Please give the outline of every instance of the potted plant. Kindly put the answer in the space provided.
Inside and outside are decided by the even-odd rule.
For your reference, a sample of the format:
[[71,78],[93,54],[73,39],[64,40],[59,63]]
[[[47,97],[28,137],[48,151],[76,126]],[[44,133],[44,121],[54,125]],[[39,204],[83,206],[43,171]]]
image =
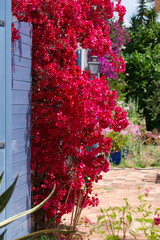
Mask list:
[[119,165],[121,161],[121,152],[127,144],[128,139],[128,135],[125,135],[120,132],[116,132],[113,130],[109,128],[105,129],[104,128],[103,134],[107,137],[112,138],[112,142],[111,144],[112,146],[110,154],[110,161],[117,165]]

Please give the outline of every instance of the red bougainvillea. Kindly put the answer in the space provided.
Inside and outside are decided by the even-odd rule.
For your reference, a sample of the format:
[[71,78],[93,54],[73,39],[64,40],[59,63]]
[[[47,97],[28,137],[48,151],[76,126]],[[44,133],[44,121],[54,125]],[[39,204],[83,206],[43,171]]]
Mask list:
[[[116,131],[123,129],[128,125],[125,112],[116,105],[117,96],[115,91],[111,92],[104,76],[90,80],[87,72],[81,73],[81,69],[75,64],[76,56],[75,51],[79,45],[86,49],[92,49],[92,54],[102,57],[106,54],[111,56],[116,72],[120,72],[122,59],[121,56],[117,57],[112,50],[108,22],[114,15],[114,11],[118,12],[121,22],[125,13],[125,8],[121,5],[119,0],[116,5],[110,0],[22,0],[13,0],[13,14],[21,21],[31,22],[33,25],[33,71],[32,124],[32,161],[31,166],[34,174],[32,191],[33,191],[32,203],[36,204],[42,201],[49,193],[56,182],[56,191],[53,197],[43,208],[43,212],[48,219],[53,218],[58,222],[62,215],[72,210],[75,191],[77,200],[81,188],[85,183],[90,194],[92,190],[92,183],[101,178],[100,173],[109,171],[109,164],[105,159],[103,153],[108,154],[111,147],[111,139],[104,137],[101,133],[103,128],[111,127]],[[98,201],[97,198],[90,198],[89,195],[86,199],[85,205],[96,205]]]
[[19,40],[20,36],[19,35],[19,31],[15,28],[13,22],[11,27],[12,33],[12,42],[15,40]]

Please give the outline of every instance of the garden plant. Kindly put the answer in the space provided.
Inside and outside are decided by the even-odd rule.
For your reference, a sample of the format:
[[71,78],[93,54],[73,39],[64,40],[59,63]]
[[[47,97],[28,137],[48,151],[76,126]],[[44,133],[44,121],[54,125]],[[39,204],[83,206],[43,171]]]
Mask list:
[[126,72],[127,74],[125,78],[127,95],[127,99],[131,98],[138,103],[138,109],[142,111],[143,109],[143,115],[146,118],[147,130],[152,131],[152,129],[156,128],[160,131],[159,127],[160,117],[159,109],[160,97],[160,81],[159,83],[160,75],[160,70],[158,65],[160,60],[160,46],[159,42],[160,28],[160,24],[158,21],[158,14],[155,10],[155,8],[149,8],[147,4],[148,0],[140,0],[137,12],[130,20],[130,27],[126,30],[130,36],[131,40],[129,44],[127,44],[126,48],[123,53],[123,55],[126,61]]
[[[97,222],[90,231],[91,236],[95,231],[102,236],[102,239],[115,240],[128,239],[129,235],[138,240],[139,238],[138,233],[143,233],[146,239],[152,240],[156,240],[160,239],[160,208],[157,208],[153,214],[151,209],[151,205],[147,205],[147,198],[149,194],[149,190],[147,188],[142,195],[141,193],[138,197],[139,203],[136,209],[131,206],[126,197],[124,200],[126,204],[121,207],[110,207],[106,209],[101,209],[101,215],[97,217]],[[140,227],[138,227],[133,230],[133,225],[136,221],[140,223]]]
[[[84,185],[83,196],[81,200],[80,208],[90,205],[94,206],[98,204],[97,196],[90,198],[88,194],[92,192],[92,183],[101,179],[101,171],[107,172],[109,169],[109,164],[102,153],[108,154],[111,147],[111,138],[105,137],[101,134],[102,129],[109,127],[115,131],[118,132],[127,127],[128,123],[127,114],[121,107],[117,106],[117,94],[115,90],[111,91],[106,80],[106,76],[90,79],[90,72],[84,71],[82,74],[80,67],[76,65],[76,51],[79,46],[83,48],[92,50],[92,55],[96,55],[100,58],[106,56],[109,60],[109,65],[115,73],[120,73],[125,71],[125,63],[119,50],[126,41],[119,41],[117,46],[113,33],[110,29],[118,26],[118,23],[111,23],[115,13],[117,13],[119,22],[123,21],[123,17],[126,11],[120,0],[114,4],[111,0],[47,0],[26,0],[22,1],[16,0],[12,0],[12,13],[18,20],[32,23],[33,29],[33,49],[32,76],[33,80],[32,93],[32,161],[31,165],[32,171],[32,204],[36,205],[46,197],[56,183],[56,189],[54,195],[43,207],[35,217],[37,228],[45,227],[46,219],[53,225],[59,223],[63,214],[71,212],[74,206],[77,205]],[[16,38],[18,33],[12,28]],[[87,147],[91,147],[91,151],[87,151]],[[91,146],[97,143],[97,148]],[[121,32],[117,33],[123,34],[122,27]]]
[[[132,42],[124,53],[127,62],[127,74],[122,78],[125,68],[125,62],[122,56],[122,50],[130,39],[128,34],[121,24],[126,11],[120,0],[114,2],[108,0],[24,0],[12,0],[12,13],[18,20],[32,23],[33,28],[32,71],[33,82],[32,87],[32,135],[31,142],[32,160],[31,164],[32,174],[32,202],[33,206],[38,204],[46,198],[56,183],[56,188],[53,196],[34,216],[36,231],[48,227],[57,227],[63,215],[72,211],[71,223],[73,232],[75,229],[82,210],[85,206],[98,206],[98,196],[91,196],[93,184],[102,178],[101,172],[109,172],[109,161],[104,157],[109,155],[112,150],[116,151],[128,147],[130,154],[135,155],[134,149],[136,145],[139,158],[142,144],[141,137],[137,135],[139,130],[135,130],[139,123],[134,121],[129,124],[130,110],[125,110],[118,102],[117,92],[113,89],[117,83],[117,89],[129,88],[127,98],[135,93],[130,90],[138,90],[140,94],[139,110],[144,107],[144,115],[152,107],[144,100],[144,96],[150,96],[152,92],[157,97],[152,85],[159,75],[159,71],[155,70],[154,60],[158,50],[156,37],[159,31],[159,25],[148,21],[144,33],[147,32],[149,40],[150,35],[154,34],[154,44],[132,52]],[[98,56],[101,63],[101,77],[91,79],[91,72],[83,71],[76,64],[76,51],[79,47],[90,50],[91,54]],[[119,227],[122,222],[127,230],[131,223],[131,210],[126,199],[126,205],[120,212],[127,211],[126,220],[114,224]],[[138,38],[144,25],[135,30],[130,29],[132,41],[138,46],[142,39]],[[13,44],[20,36],[12,24],[12,38]],[[104,129],[109,130],[108,134],[103,135]],[[135,63],[137,68],[141,65],[141,69],[135,71]],[[135,72],[141,73],[141,79]],[[143,61],[143,65],[136,64]],[[135,101],[139,100],[136,94]],[[113,212],[111,217],[116,218]],[[146,75],[151,77],[146,80]],[[148,101],[152,103],[152,98]],[[144,45],[148,46],[145,41]],[[132,79],[136,77],[136,81]]]
[[[42,202],[38,205],[33,208],[26,211],[13,216],[1,222],[0,223],[0,228],[3,228],[14,221],[26,215],[28,215],[40,209],[52,196],[55,190],[55,185],[48,197]],[[18,176],[17,176],[12,184],[5,192],[0,195],[0,214],[4,210],[8,203],[12,195],[15,188],[16,183],[18,178]],[[52,233],[54,236],[56,232],[57,233],[66,234],[66,233],[70,234],[72,232],[70,231],[54,229],[45,229],[47,230],[38,231],[25,236],[17,239],[18,240],[30,240],[37,236],[41,235],[42,234]],[[6,231],[5,229],[0,235],[0,240],[4,240],[4,239]],[[3,178],[4,173],[4,171],[0,176],[0,186]]]

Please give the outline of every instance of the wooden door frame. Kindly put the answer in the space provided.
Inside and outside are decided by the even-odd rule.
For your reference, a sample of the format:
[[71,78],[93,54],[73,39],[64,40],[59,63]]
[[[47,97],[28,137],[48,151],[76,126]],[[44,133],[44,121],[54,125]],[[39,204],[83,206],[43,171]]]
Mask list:
[[[10,186],[12,182],[11,159],[11,151],[12,153],[11,146],[11,0],[1,0],[0,16],[0,20],[1,20],[5,23],[0,25],[0,35],[1,36],[0,43],[0,50],[1,48],[0,55],[0,69],[1,71],[0,75],[1,87],[2,85],[1,93],[1,97],[0,116],[3,118],[0,129],[1,133],[0,134],[0,142],[5,142],[5,147],[4,149],[0,149],[1,153],[1,157],[3,154],[3,160],[0,161],[2,164],[0,168],[1,173],[4,169],[5,173],[3,183],[2,191]],[[6,219],[11,216],[11,203],[9,203],[6,208],[4,214],[4,218]],[[11,231],[9,226],[5,238],[6,240],[10,240],[11,238]]]

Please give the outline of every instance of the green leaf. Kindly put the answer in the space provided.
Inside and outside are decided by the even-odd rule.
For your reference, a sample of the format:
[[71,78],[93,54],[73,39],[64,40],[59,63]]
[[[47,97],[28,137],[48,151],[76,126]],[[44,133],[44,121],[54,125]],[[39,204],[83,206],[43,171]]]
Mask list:
[[98,218],[97,222],[98,222],[106,217],[104,216],[106,215],[100,215],[102,216],[98,216]]
[[43,230],[32,233],[23,237],[16,239],[19,240],[30,240],[37,236],[41,235],[41,234],[56,233],[62,233],[67,234],[76,232],[74,231],[62,230],[56,229],[45,229],[47,230]]
[[122,230],[122,227],[120,226],[118,226],[113,228],[116,230]]
[[3,171],[0,177],[0,186],[1,188],[1,184],[4,173],[4,171]]
[[18,214],[2,222],[0,222],[0,228],[1,228],[18,219],[24,216],[32,213],[36,211],[42,207],[51,197],[53,194],[55,190],[55,184],[53,188],[53,189],[49,196],[42,202],[38,205],[33,208]]
[[131,214],[130,214],[126,216],[129,224],[133,223],[132,222],[132,218]]
[[[11,186],[1,195],[0,196],[0,213],[3,211],[11,197],[15,187],[18,177],[18,175],[15,180]],[[1,176],[3,176],[2,174]]]
[[6,229],[0,236],[0,240],[4,240],[4,236],[6,232]]
[[157,208],[155,212],[155,214],[156,216],[159,210],[160,212],[160,208]]
[[115,226],[120,224],[119,221],[115,221],[113,224],[114,228]]
[[144,229],[146,228],[140,227],[136,229],[137,232],[142,231],[146,230]]
[[107,213],[111,210],[113,209],[109,208],[108,209],[104,209],[105,212]]
[[136,240],[136,235],[135,231],[131,230],[130,233],[134,238]]
[[117,207],[117,210],[119,210],[119,213],[122,212],[122,208],[121,207]]
[[100,208],[100,211],[103,213],[104,212],[102,208]]
[[143,221],[147,223],[151,223],[152,224],[153,223],[153,219],[147,219],[145,217]]
[[136,221],[141,222],[145,219],[143,218],[136,218]]
[[102,222],[101,220],[101,225],[103,225],[107,223],[108,222],[110,221],[107,220],[103,220]]
[[116,219],[116,215],[117,216],[115,212],[113,212],[113,216],[115,220]]

